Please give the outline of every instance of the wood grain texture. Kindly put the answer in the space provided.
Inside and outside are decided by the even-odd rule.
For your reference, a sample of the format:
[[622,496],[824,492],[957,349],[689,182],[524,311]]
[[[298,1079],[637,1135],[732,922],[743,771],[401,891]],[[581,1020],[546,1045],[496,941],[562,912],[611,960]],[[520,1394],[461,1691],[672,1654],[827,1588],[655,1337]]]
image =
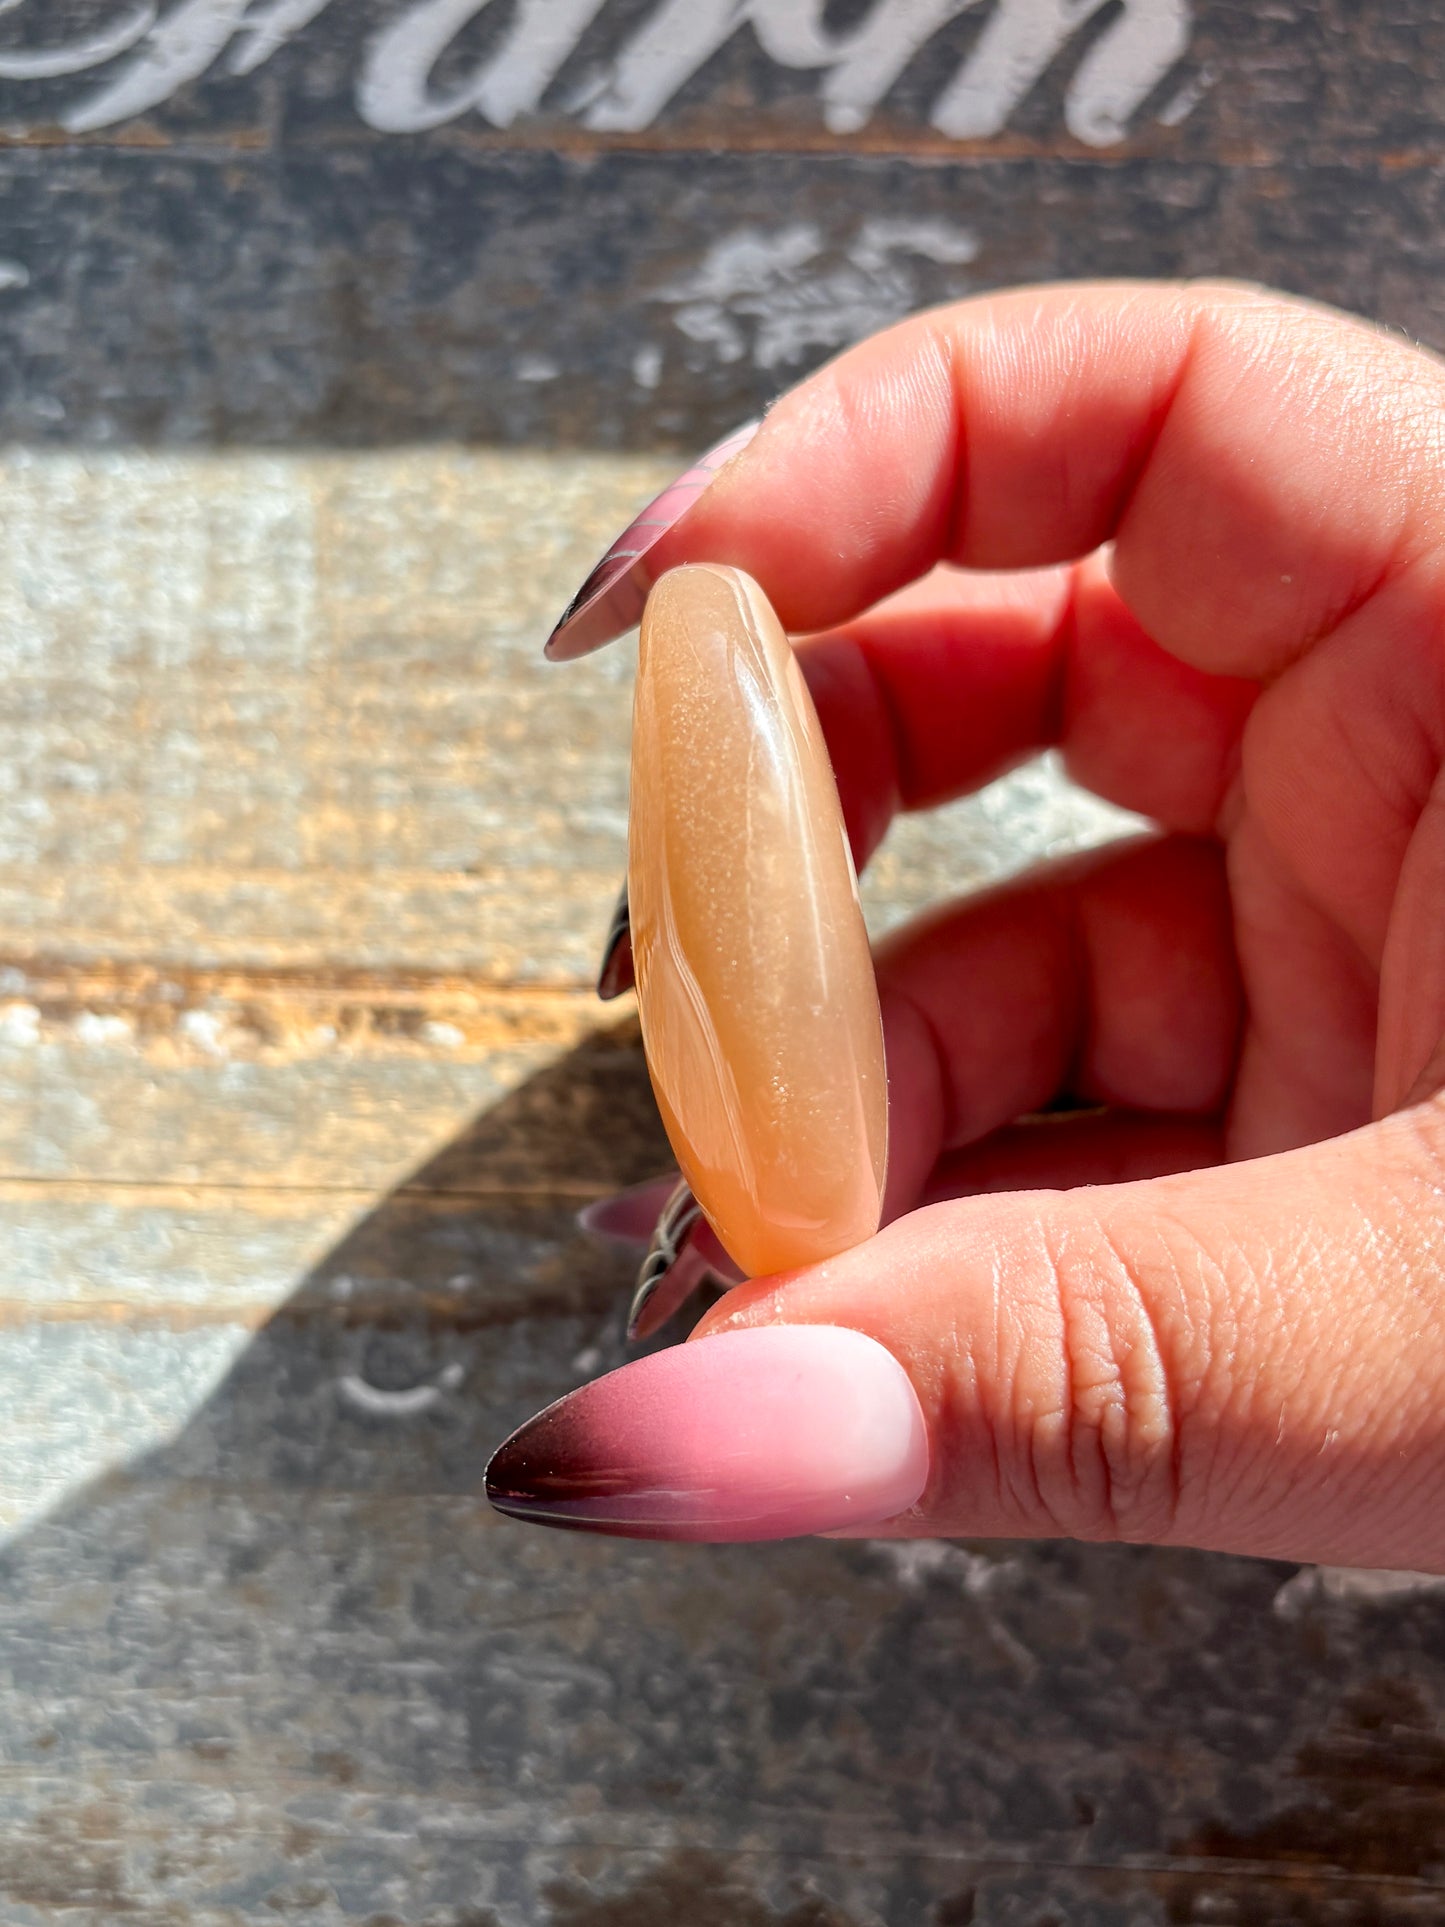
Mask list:
[[[12,1181],[0,1203],[46,1287],[5,1308],[0,1373],[21,1462],[96,1474],[15,1536],[0,1561],[0,1887],[9,1919],[249,1923],[280,1919],[466,1927],[485,1923],[986,1921],[1186,1922],[1417,1923],[1439,1914],[1445,1841],[1439,1721],[1445,1698],[1445,1622],[1429,1590],[1373,1599],[1302,1586],[1286,1567],[1140,1550],[1027,1546],[660,1548],[538,1534],[488,1515],[476,1497],[486,1454],[511,1424],[573,1383],[618,1361],[627,1259],[575,1230],[577,1196],[647,1174],[663,1155],[632,1025],[613,1021],[552,1052],[392,1187],[337,1194],[301,1186]],[[163,1077],[174,1025],[145,1043],[146,979],[130,979],[137,1040],[103,1042]],[[34,988],[43,1031],[67,1022],[59,971]],[[537,996],[513,991],[473,999],[476,1050],[492,1013]],[[418,1004],[467,1016],[434,985],[410,988]],[[296,990],[261,984],[252,1001],[294,1010]],[[66,1249],[76,1258],[69,1290],[48,1267]]]
[[[463,98],[539,8],[388,0],[160,0],[149,39],[66,75],[0,79],[0,1401],[0,1916],[6,1927],[677,1927],[1420,1927],[1445,1915],[1445,1618],[1438,1589],[1194,1555],[1046,1545],[647,1547],[536,1533],[489,1516],[476,1498],[489,1449],[537,1406],[619,1359],[630,1255],[578,1231],[577,1205],[666,1164],[633,1025],[596,1007],[587,987],[623,860],[630,651],[548,669],[539,642],[598,551],[675,465],[844,343],[916,306],[1030,276],[1233,273],[1299,289],[1443,343],[1440,98],[1445,26],[1432,0],[1181,3],[1179,47],[1156,35],[1168,0],[1073,9],[1031,79],[979,91],[991,131],[950,135],[938,104],[996,31],[1048,7],[960,6],[852,124],[838,112],[836,52],[877,8],[780,1],[713,11],[738,25],[654,111],[619,125],[626,62],[663,0],[604,0],[535,101],[509,118]],[[1121,821],[1036,764],[980,798],[896,828],[864,884],[875,929],[940,896],[1117,832]],[[413,132],[384,130],[370,63],[387,30],[446,12],[457,28],[424,87],[463,104]],[[0,8],[0,64],[146,21],[116,0]],[[174,57],[182,22],[194,72],[105,122],[99,92]],[[1114,124],[1122,32],[1143,21],[1166,57]],[[695,37],[701,1],[668,15]]]
[[1020,281],[1093,276],[1241,276],[1364,312],[1437,347],[1445,342],[1441,302],[1441,162],[1416,154],[1247,162],[1138,156],[1107,161],[1005,154],[961,161],[867,155],[507,153],[372,143],[213,163],[166,152],[0,152],[7,221],[26,286],[2,295],[15,353],[0,375],[0,424],[12,439],[39,441],[367,445],[415,440],[671,450],[688,459],[841,346],[921,306]]
[[[595,556],[669,470],[634,458],[427,450],[357,456],[16,453],[0,464],[0,798],[0,929],[11,958],[175,966],[460,972],[471,981],[589,985],[624,866],[632,649],[620,646],[563,669],[540,660],[540,640]],[[880,927],[940,893],[1109,831],[1119,819],[1032,771],[1001,798],[902,826],[869,880],[868,903]]]
[[[802,0],[681,8],[656,0],[606,0],[531,108],[492,117],[472,104],[478,79],[507,52],[510,16],[535,36],[546,10],[375,0],[313,6],[309,22],[257,39],[255,20],[299,9],[169,0],[148,40],[110,61],[52,78],[1,78],[0,221],[0,433],[19,442],[365,445],[423,440],[696,451],[846,341],[923,304],[1022,279],[1124,274],[1249,276],[1357,309],[1441,346],[1440,85],[1445,37],[1433,0],[1255,6],[1239,0],[1128,0],[1055,9],[1015,0],[964,6],[923,40],[875,105],[844,127],[827,104],[851,30],[905,10],[888,0],[840,11]],[[663,59],[725,16],[735,24],[657,106],[620,129],[607,90],[659,19]],[[51,0],[0,24],[0,54],[75,47],[131,16],[101,0]],[[432,103],[409,130],[368,103],[366,76],[389,27],[450,20],[417,78],[395,52],[371,89]],[[84,104],[148,60],[164,79],[156,100],[90,126]],[[972,72],[972,134],[941,130],[938,105]],[[1014,42],[1011,56],[977,64],[999,35]]]
[[[434,451],[366,456],[17,453],[4,492],[7,951],[0,959],[0,1525],[0,1911],[8,1921],[523,1927],[522,1923],[1017,1921],[1419,1923],[1439,1914],[1445,1821],[1436,1728],[1445,1693],[1439,1600],[1429,1591],[1359,1598],[1240,1561],[1056,1548],[597,1549],[492,1521],[476,1499],[487,1452],[525,1413],[619,1358],[630,1258],[577,1230],[578,1203],[666,1166],[633,1025],[597,1007],[584,984],[621,856],[628,652],[560,671],[535,661],[539,617],[652,477],[635,461]],[[868,888],[874,917],[1111,831],[1117,821],[1038,768],[891,841]],[[521,488],[557,552],[529,567],[511,514]]]

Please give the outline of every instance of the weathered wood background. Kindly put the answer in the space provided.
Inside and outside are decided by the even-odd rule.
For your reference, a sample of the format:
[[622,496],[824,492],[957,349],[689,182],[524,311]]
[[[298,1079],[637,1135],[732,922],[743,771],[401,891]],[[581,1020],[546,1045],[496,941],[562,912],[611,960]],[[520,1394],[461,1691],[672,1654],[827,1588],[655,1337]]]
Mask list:
[[[643,449],[704,444],[834,347],[914,306],[1011,280],[1087,274],[1229,274],[1256,277],[1375,314],[1427,341],[1445,341],[1445,223],[1441,217],[1445,16],[1433,0],[638,0],[170,0],[147,37],[141,0],[20,0],[0,17],[0,162],[4,215],[0,307],[14,349],[0,373],[0,431],[29,440],[356,445],[425,439]],[[872,106],[857,103],[898,67],[898,78]]]
[[[631,1025],[593,1003],[587,983],[623,855],[629,649],[549,670],[539,641],[596,552],[670,466],[840,344],[920,303],[1027,276],[1226,271],[1346,303],[1442,344],[1445,23],[1433,3],[822,0],[22,0],[0,16],[0,1525],[0,1922],[231,1926],[293,1919],[330,1927],[896,1927],[1164,1927],[1171,1923],[1387,1927],[1445,1918],[1445,1599],[1431,1587],[1197,1556],[1030,1546],[637,1548],[527,1531],[477,1505],[480,1466],[507,1427],[619,1354],[627,1260],[576,1231],[576,1205],[664,1162]],[[1110,832],[1117,820],[1037,769],[891,839],[866,886],[878,925],[941,893]]]

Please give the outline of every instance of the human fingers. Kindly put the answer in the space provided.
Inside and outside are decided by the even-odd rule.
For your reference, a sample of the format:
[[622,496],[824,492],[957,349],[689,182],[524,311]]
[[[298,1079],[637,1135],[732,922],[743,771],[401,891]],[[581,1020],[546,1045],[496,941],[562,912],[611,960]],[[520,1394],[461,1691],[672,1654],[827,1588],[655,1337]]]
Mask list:
[[1221,851],[1209,841],[1165,837],[1129,844],[1060,864],[917,920],[880,945],[876,959],[888,1056],[890,1141],[886,1209],[892,1216],[915,1205],[941,1156],[984,1139],[1063,1092],[1116,1107],[1204,1121],[1222,1117],[1234,1075],[1240,1028],[1240,999]]
[[683,561],[732,562],[758,577],[790,630],[803,633],[845,621],[942,560],[979,568],[1028,568],[1077,558],[1114,539],[1118,586],[1149,632],[1168,650],[1211,670],[1248,675],[1272,674],[1439,541],[1442,452],[1435,432],[1445,375],[1430,357],[1340,314],[1234,286],[1111,283],[1016,289],[923,314],[862,342],[789,393],[645,559],[650,579]]
[[1348,1136],[1261,1160],[1113,1187],[971,1198],[914,1212],[864,1244],[817,1267],[741,1286],[703,1317],[687,1345],[632,1363],[559,1402],[509,1440],[488,1469],[487,1491],[499,1508],[542,1523],[655,1539],[750,1539],[832,1530],[890,1536],[1061,1537],[1149,1542],[1339,1564],[1445,1570],[1445,1256],[1436,1229],[1445,1165],[1445,1105],[1438,1097]]
[[[1111,1188],[973,1198],[912,1213],[867,1244],[810,1270],[742,1286],[700,1321],[696,1350],[743,1329],[842,1327],[867,1335],[903,1366],[919,1400],[931,1446],[931,1470],[918,1500],[886,1529],[896,1535],[1052,1536],[1153,1541],[1277,1557],[1445,1570],[1445,1261],[1437,1207],[1445,1171],[1445,1107],[1438,1098],[1348,1136],[1266,1159]],[[813,1517],[827,1517],[825,1494],[814,1492]]]
[[940,566],[846,627],[797,640],[794,648],[824,733],[856,862],[861,870],[898,812],[924,808],[980,787],[1048,744],[1052,736],[1062,648],[1072,602],[1071,574],[1067,568],[983,576]]
[[1069,774],[1095,793],[1173,829],[1199,835],[1213,831],[1238,766],[1240,735],[1259,690],[1251,680],[1207,674],[1169,655],[1147,635],[1117,593],[1102,555],[1069,567],[1001,574],[939,568],[838,629],[801,639],[796,650],[827,740],[856,858],[865,862],[897,811],[928,808],[980,787],[1031,753],[1058,746]]

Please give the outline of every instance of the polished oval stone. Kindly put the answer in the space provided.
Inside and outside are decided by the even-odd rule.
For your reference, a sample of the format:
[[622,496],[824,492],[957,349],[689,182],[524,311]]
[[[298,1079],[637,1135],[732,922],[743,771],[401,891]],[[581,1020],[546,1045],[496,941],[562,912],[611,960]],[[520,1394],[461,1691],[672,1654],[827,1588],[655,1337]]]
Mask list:
[[666,1128],[681,1169],[730,1257],[751,1277],[817,1261],[864,1240],[878,1228],[886,1158],[886,1081],[875,979],[836,788],[817,716],[787,638],[758,584],[736,569],[702,564],[674,570],[653,588],[643,616],[632,742],[629,884],[637,991],[648,1065]]

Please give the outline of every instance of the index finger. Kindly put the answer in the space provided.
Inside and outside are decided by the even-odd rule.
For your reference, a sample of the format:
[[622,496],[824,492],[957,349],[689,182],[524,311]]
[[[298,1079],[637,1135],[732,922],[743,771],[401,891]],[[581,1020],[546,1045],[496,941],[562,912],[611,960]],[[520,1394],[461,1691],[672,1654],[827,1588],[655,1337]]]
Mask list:
[[941,561],[987,570],[1035,567],[1076,559],[1112,540],[1114,580],[1137,617],[1163,647],[1209,671],[1268,678],[1329,630],[1426,544],[1439,542],[1442,457],[1431,428],[1445,399],[1445,375],[1429,357],[1357,320],[1241,287],[1096,283],[1013,291],[922,314],[856,346],[782,398],[753,438],[646,556],[651,576],[689,560],[727,561],[755,575],[793,633],[840,624]]

